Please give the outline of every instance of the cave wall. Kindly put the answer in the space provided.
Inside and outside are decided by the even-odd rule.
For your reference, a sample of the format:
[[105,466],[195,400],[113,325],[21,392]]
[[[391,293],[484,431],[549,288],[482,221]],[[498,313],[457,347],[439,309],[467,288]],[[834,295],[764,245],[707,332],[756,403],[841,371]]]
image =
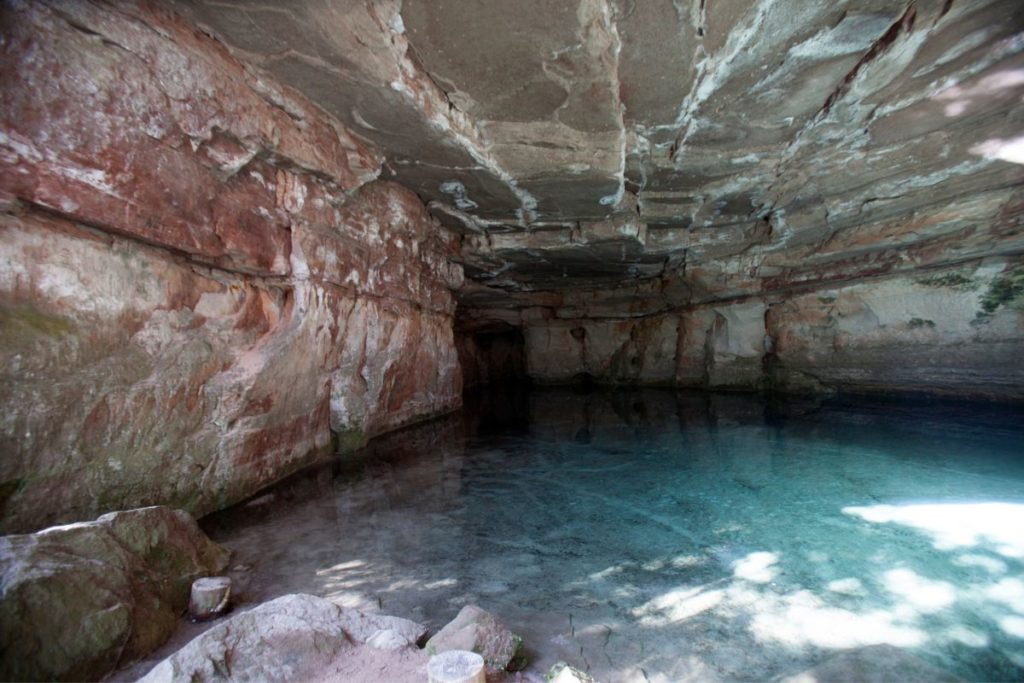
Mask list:
[[224,507],[326,454],[334,437],[346,448],[407,422],[455,408],[461,403],[461,379],[452,330],[453,296],[463,272],[448,260],[456,244],[432,219],[414,193],[379,179],[382,156],[306,100],[235,61],[220,44],[154,3],[55,2],[8,2],[0,6],[0,85],[5,97],[0,113],[0,447],[0,529],[13,533],[122,508],[163,502],[201,514]]
[[456,345],[461,369],[464,390],[487,385],[507,385],[527,381],[525,362],[525,342],[521,329],[479,332],[463,331],[456,333]]
[[1024,400],[1024,370],[1018,361],[1024,350],[1024,262],[1018,257],[977,260],[951,267],[715,303],[639,318],[597,318],[565,319],[553,316],[525,316],[527,372],[534,381],[561,384],[583,373],[607,384],[643,384],[735,390],[770,389],[798,393],[840,390],[859,392],[916,392]]

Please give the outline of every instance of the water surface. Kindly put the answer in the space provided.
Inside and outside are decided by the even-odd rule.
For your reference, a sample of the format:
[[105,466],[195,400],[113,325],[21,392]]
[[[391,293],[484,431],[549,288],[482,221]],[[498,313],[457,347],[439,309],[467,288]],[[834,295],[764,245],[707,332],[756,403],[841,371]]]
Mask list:
[[1019,680],[1024,678],[1024,422],[1019,408],[902,401],[769,404],[752,397],[648,391],[579,393],[563,390],[501,391],[469,398],[466,411],[379,439],[362,454],[286,483],[269,496],[203,521],[212,536],[235,551],[245,600],[264,600],[290,592],[312,592],[352,606],[413,618],[438,628],[471,602],[497,614],[525,638],[538,672],[563,659],[606,681],[765,680],[796,674],[848,649],[887,643],[965,680]]

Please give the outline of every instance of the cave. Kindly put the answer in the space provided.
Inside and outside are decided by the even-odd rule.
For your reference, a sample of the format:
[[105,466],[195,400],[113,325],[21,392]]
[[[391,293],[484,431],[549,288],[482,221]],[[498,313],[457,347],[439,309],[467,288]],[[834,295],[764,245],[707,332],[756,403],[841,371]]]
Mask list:
[[[1018,0],[577,0],[293,0],[0,0],[0,615],[0,680],[199,681],[658,681],[1021,680],[1024,674],[1024,5]],[[201,611],[196,591],[212,576],[230,589]]]

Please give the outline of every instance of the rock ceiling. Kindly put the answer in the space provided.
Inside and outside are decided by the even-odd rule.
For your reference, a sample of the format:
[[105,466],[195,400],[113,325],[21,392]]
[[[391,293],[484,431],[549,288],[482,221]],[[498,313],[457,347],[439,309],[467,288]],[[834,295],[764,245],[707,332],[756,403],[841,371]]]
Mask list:
[[441,223],[464,234],[462,259],[470,282],[460,296],[471,307],[531,306],[554,298],[563,305],[600,295],[611,305],[661,309],[688,302],[799,288],[804,283],[846,279],[1024,251],[1021,227],[1024,173],[1024,5],[1018,0],[671,0],[506,0],[302,1],[176,0],[177,9],[229,45],[246,62],[299,91],[386,152],[386,173],[417,192]]

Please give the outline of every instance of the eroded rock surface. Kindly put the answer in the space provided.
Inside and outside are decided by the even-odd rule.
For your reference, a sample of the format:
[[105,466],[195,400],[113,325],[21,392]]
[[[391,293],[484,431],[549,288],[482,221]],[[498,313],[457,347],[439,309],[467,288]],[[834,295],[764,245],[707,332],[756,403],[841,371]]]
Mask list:
[[[426,632],[421,626],[400,618],[365,614],[342,608],[325,599],[306,594],[293,594],[281,597],[226,620],[197,637],[176,653],[158,664],[140,681],[147,683],[192,683],[223,680],[296,681],[341,680],[367,682],[386,680],[400,682],[425,681],[427,656],[415,647],[415,641]],[[389,647],[379,646],[386,639]]]
[[175,6],[229,43],[238,54],[289,82],[382,148],[396,177],[428,199],[445,222],[474,236],[465,255],[480,280],[494,287],[527,291],[556,289],[557,278],[567,277],[575,286],[631,284],[648,279],[692,279],[696,295],[775,288],[792,278],[853,275],[916,265],[893,257],[894,245],[912,251],[918,261],[949,257],[950,241],[964,242],[979,256],[1011,248],[1004,228],[1019,217],[1021,170],[1016,144],[1020,113],[1022,8],[1008,0],[973,2],[808,2],[631,3],[618,0],[583,0],[571,4],[480,2],[471,9],[421,0],[372,4],[299,2],[278,10],[237,1],[178,0]]
[[230,504],[325,454],[334,435],[343,448],[360,445],[371,435],[460,405],[460,378],[451,323],[455,305],[450,289],[461,284],[461,268],[449,262],[454,237],[437,226],[415,194],[392,182],[378,181],[380,155],[309,102],[238,63],[217,43],[180,18],[150,3],[9,3],[3,5],[2,79],[8,97],[0,117],[0,190],[6,211],[0,216],[0,348],[3,418],[0,424],[0,528],[18,532],[118,508],[164,502],[200,514]]
[[229,553],[206,537],[187,513],[165,507],[152,507],[107,514],[92,522],[53,527],[31,535],[0,536],[0,676],[5,680],[92,680],[159,647],[173,632],[188,603],[191,581],[226,569]]
[[813,393],[839,389],[860,391],[894,389],[965,395],[1021,398],[1024,377],[1014,359],[1024,347],[1022,267],[1017,259],[993,259],[965,264],[957,268],[861,282],[778,298],[758,297],[698,306],[675,313],[632,319],[540,319],[527,322],[526,346],[528,374],[538,380],[558,383],[587,375],[600,382],[624,384],[640,383],[723,389],[773,389]]
[[[647,3],[605,0],[517,5],[491,0],[465,7],[418,0],[371,2],[298,0],[281,7],[231,0],[12,2],[2,5],[0,148],[0,259],[0,331],[4,417],[0,422],[0,528],[16,532],[121,507],[166,502],[200,513],[223,507],[318,458],[333,442],[349,448],[380,432],[458,406],[462,380],[454,333],[521,332],[525,373],[544,383],[589,376],[599,381],[727,388],[919,390],[1008,398],[1021,397],[1020,253],[1024,253],[1024,159],[1019,126],[1024,115],[1024,8],[1011,0]],[[467,336],[459,345],[468,385],[518,374],[520,352],[494,353]]]
[[[557,382],[584,372],[607,381],[750,388],[776,377],[775,386],[810,388],[829,381],[877,384],[901,353],[878,348],[924,344],[965,367],[946,374],[918,363],[880,383],[895,389],[931,388],[946,381],[951,392],[985,384],[993,396],[1017,395],[1002,367],[1020,349],[1019,320],[966,330],[958,294],[943,321],[911,309],[928,298],[899,284],[1015,256],[1024,250],[1021,137],[1024,54],[1024,9],[1011,0],[900,2],[791,2],[633,3],[611,0],[516,5],[490,0],[467,7],[417,0],[360,4],[299,2],[279,11],[244,3],[179,0],[175,6],[230,44],[237,55],[276,73],[381,147],[391,173],[426,199],[441,222],[464,235],[459,258],[472,282],[458,293],[464,329],[524,327],[533,378]],[[934,322],[904,330],[894,322],[850,344],[821,333],[774,351],[759,338],[758,309],[790,333],[789,312],[866,280],[904,301],[906,317]],[[567,333],[590,331],[586,346],[572,342]],[[816,372],[831,361],[847,369]]]

